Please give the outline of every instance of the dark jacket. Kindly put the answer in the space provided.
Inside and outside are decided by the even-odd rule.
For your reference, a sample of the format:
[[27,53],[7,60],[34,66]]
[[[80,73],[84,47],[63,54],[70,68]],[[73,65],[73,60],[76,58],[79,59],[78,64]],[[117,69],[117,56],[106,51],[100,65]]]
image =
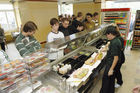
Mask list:
[[5,34],[4,36],[4,31],[1,27],[0,30],[0,43],[4,42]]
[[59,27],[59,31],[63,33],[64,35],[65,36],[69,36],[69,26],[68,28],[64,28],[62,25]]

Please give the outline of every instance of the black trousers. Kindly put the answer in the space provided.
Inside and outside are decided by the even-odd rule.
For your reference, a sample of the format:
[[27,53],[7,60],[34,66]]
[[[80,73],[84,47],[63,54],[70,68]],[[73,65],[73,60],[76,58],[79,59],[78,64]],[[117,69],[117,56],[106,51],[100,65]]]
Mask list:
[[101,93],[114,93],[115,91],[115,86],[114,88],[115,83],[115,79],[114,72],[112,76],[108,76],[108,72],[110,68],[111,67],[106,67],[105,72],[104,70],[104,74],[102,80],[102,86],[100,92]]
[[117,84],[122,85],[123,84],[122,75],[120,70],[122,65],[122,63],[117,63],[116,67],[115,68],[115,79],[117,79]]
[[5,51],[5,43],[3,41],[1,44],[0,42],[1,48],[1,49]]

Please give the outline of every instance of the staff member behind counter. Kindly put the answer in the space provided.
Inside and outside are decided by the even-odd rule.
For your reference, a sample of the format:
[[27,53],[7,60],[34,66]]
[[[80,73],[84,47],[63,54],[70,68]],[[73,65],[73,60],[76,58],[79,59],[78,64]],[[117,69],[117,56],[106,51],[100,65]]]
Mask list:
[[[50,33],[48,34],[47,39],[48,42],[52,42],[59,39],[64,38],[64,34],[62,32],[58,31],[59,26],[59,22],[56,18],[52,18],[50,21],[50,24],[52,29]],[[64,47],[58,48],[60,49],[50,48],[50,52],[52,53],[49,53],[49,57],[48,58],[52,61],[53,61],[62,57],[63,57],[64,53],[64,48],[68,47],[66,46],[62,46]]]
[[116,27],[112,26],[109,26],[106,30],[106,35],[107,37],[110,41],[109,50],[107,51],[106,66],[103,77],[102,82],[102,87],[100,91],[100,93],[114,93],[115,89],[114,84],[115,86],[115,75],[117,71],[117,68],[116,68],[119,62],[121,62],[120,60],[121,56],[120,58],[121,54],[121,41],[118,39],[117,34],[118,36],[118,31],[116,31]]
[[33,33],[34,35],[37,29],[38,29],[36,24],[34,22],[30,21],[29,21],[23,26],[23,30],[22,31],[16,39],[15,43],[16,47],[19,52],[21,56],[25,56],[34,52],[41,48],[40,43],[34,38]]

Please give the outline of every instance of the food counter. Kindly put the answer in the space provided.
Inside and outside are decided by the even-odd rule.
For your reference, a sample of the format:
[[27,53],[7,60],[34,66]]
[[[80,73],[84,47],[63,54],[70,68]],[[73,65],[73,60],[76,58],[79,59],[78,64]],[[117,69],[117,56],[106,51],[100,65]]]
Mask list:
[[[13,61],[6,64],[2,64],[0,67],[0,93],[53,93],[82,93],[86,92],[87,93],[90,87],[94,85],[100,71],[104,66],[105,65],[104,58],[106,54],[106,52],[101,51],[104,49],[107,42],[105,38],[103,37],[103,33],[106,27],[107,27],[112,24],[108,24],[106,25],[102,25],[97,29],[93,31],[89,32],[83,32],[85,31],[75,34],[74,34],[67,38],[62,39],[49,43],[46,44],[46,48],[40,50],[35,53],[29,55],[22,59]],[[52,62],[51,63],[49,59],[48,58],[49,53],[51,53],[50,48],[59,48],[66,45],[69,52],[65,53],[64,57],[58,59]]]

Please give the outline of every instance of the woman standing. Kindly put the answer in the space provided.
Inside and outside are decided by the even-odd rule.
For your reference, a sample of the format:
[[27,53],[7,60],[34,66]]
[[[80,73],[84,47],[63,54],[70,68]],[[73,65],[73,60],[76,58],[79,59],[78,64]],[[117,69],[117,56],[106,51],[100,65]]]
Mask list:
[[117,69],[116,70],[116,66],[120,61],[121,47],[121,43],[119,39],[117,38],[118,32],[116,31],[116,27],[112,26],[109,26],[106,30],[106,35],[108,39],[109,40],[110,40],[109,50],[107,51],[106,66],[103,77],[102,82],[102,87],[100,91],[100,93],[114,93],[115,89],[114,84],[115,86],[115,73]]

